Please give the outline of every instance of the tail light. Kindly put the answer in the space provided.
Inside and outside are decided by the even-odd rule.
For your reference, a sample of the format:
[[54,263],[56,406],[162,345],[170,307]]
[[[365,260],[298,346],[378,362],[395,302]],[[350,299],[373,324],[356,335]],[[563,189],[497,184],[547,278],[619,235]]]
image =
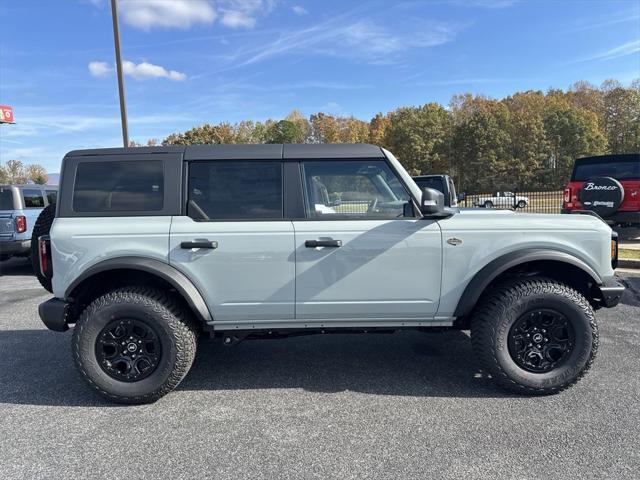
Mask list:
[[617,268],[618,262],[618,236],[617,232],[612,232],[611,243],[611,264],[613,269]]
[[21,215],[15,217],[16,232],[18,233],[22,233],[26,231],[27,229],[27,224],[26,217]]
[[565,188],[564,191],[564,202],[567,203],[571,202],[571,189],[569,188]]
[[51,266],[50,243],[50,238],[48,235],[44,235],[38,238],[38,248],[39,256],[40,270],[41,274],[46,278],[50,278],[51,274]]

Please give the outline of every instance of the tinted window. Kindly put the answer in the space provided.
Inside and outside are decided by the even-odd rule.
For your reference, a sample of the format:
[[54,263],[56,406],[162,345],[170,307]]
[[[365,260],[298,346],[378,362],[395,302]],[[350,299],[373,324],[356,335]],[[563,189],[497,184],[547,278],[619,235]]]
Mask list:
[[606,161],[608,160],[577,162],[574,171],[573,180],[578,181],[585,181],[591,177],[598,176],[603,176],[612,177],[618,180],[635,180],[640,179],[640,157],[631,158],[627,161]]
[[44,207],[44,198],[40,189],[23,189],[22,192],[24,203],[25,208],[40,208]]
[[410,198],[395,175],[384,161],[327,161],[303,163],[305,193],[308,215],[312,218],[334,219],[345,218],[396,218],[404,216],[405,206],[410,202]]
[[13,200],[13,196],[11,188],[0,188],[0,210],[14,210]]
[[57,191],[53,190],[46,190],[46,193],[49,205],[50,204],[55,204],[57,200]]
[[430,188],[435,189],[443,193],[445,188],[444,183],[442,177],[430,177],[426,178],[419,178],[415,179],[415,183],[422,189],[425,188]]
[[251,161],[247,162],[223,161],[195,162],[191,164],[189,170],[188,205],[187,210],[189,216],[197,220],[252,219],[275,219],[283,217],[282,183],[282,162],[273,162]]
[[73,210],[78,212],[157,211],[163,209],[163,194],[164,190],[163,165],[161,161],[130,161],[88,162],[78,164],[73,195]]

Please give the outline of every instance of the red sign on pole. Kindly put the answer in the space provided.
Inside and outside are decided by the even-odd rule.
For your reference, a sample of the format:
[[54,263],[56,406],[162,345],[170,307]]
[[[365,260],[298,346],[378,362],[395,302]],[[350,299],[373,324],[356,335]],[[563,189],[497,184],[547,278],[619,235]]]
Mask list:
[[13,110],[11,106],[1,105],[0,106],[0,123],[14,123]]

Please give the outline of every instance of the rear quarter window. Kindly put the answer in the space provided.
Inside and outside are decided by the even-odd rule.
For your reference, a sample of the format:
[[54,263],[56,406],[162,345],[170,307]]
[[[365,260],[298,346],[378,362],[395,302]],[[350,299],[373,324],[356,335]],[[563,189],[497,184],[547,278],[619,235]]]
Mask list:
[[4,188],[0,187],[0,210],[14,210],[13,199],[13,191],[9,188]]
[[163,161],[150,160],[148,161],[116,161],[79,163],[77,167],[74,185],[72,207],[75,212],[126,212],[159,211],[163,209],[164,193]]
[[620,180],[640,180],[640,156],[630,156],[621,157],[605,158],[598,160],[593,160],[577,161],[575,165],[572,180],[577,181],[585,181],[590,178],[598,176],[611,177]]
[[37,189],[23,189],[22,192],[24,203],[25,208],[44,208],[44,198],[41,190]]

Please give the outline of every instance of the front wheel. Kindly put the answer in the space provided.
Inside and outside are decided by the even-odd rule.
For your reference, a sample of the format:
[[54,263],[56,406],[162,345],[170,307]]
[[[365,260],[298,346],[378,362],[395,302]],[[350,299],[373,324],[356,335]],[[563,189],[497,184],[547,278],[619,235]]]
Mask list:
[[494,205],[493,202],[489,201],[485,201],[483,206],[485,207],[483,208],[493,208]]
[[522,200],[521,200],[517,203],[517,207],[523,209],[521,208],[525,208],[527,204],[526,201]]
[[531,394],[550,394],[557,393],[575,384],[590,368],[596,355],[598,344],[598,331],[593,310],[587,300],[580,294],[568,286],[546,278],[535,277],[526,279],[517,279],[501,285],[482,299],[473,316],[471,326],[471,335],[473,347],[482,367],[499,385],[516,392]]
[[195,357],[197,337],[197,332],[184,310],[175,300],[158,290],[145,287],[130,287],[113,291],[96,299],[84,310],[75,327],[72,342],[72,353],[78,371],[93,389],[110,400],[120,403],[149,403],[157,400],[175,388],[187,374]]

